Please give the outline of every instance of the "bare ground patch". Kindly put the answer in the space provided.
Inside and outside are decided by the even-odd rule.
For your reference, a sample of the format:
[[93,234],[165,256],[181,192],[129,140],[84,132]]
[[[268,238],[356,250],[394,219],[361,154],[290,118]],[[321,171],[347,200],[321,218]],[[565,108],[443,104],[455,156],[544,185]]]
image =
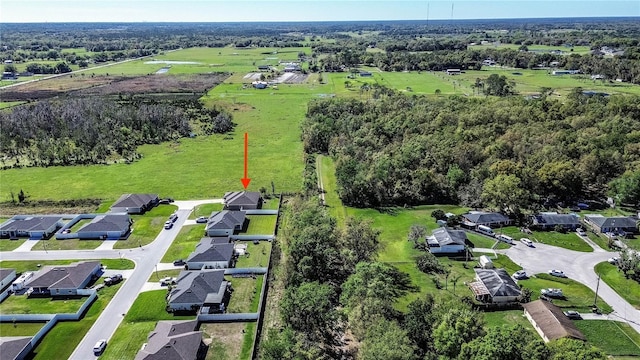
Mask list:
[[24,101],[45,99],[57,96],[71,91],[78,90],[111,83],[118,78],[114,76],[94,76],[83,74],[84,75],[75,74],[77,75],[62,76],[49,79],[36,81],[5,89],[0,91],[0,97],[5,101]]
[[226,73],[216,73],[214,74],[169,75],[150,75],[135,77],[121,78],[108,84],[97,86],[79,91],[78,94],[83,95],[107,95],[130,94],[157,93],[203,93],[223,82],[230,75]]
[[295,73],[284,73],[276,78],[273,82],[280,83],[295,84],[299,84],[305,82],[308,76],[307,74]]
[[204,332],[203,336],[205,343],[209,345],[209,350],[206,359],[209,360],[234,360],[238,359],[245,333],[246,323],[201,323],[200,330]]

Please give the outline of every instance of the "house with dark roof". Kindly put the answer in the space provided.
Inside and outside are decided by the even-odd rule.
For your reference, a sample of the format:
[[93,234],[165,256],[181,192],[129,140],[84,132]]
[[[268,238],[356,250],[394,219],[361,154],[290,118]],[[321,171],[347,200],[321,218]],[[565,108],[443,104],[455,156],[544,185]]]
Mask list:
[[14,239],[26,237],[30,239],[47,239],[60,228],[63,226],[62,217],[58,216],[23,215],[16,215],[0,225],[0,237]]
[[547,301],[537,300],[522,305],[524,309],[524,314],[534,327],[536,331],[542,338],[546,342],[563,338],[569,338],[586,341],[585,337],[575,325],[563,312],[559,307]]
[[158,194],[124,194],[110,207],[110,212],[115,213],[142,214],[145,212],[158,205],[159,201]]
[[0,291],[4,290],[7,287],[12,284],[12,282],[16,279],[17,275],[15,269],[4,268],[0,268]]
[[234,244],[229,242],[229,237],[218,237],[216,238],[206,237],[201,239],[193,252],[189,256],[186,261],[187,268],[190,270],[213,269],[217,269],[228,268],[232,266],[232,261],[234,253]]
[[468,213],[462,215],[462,224],[468,227],[476,227],[482,225],[492,227],[507,226],[511,224],[513,221],[506,216],[500,213],[494,212],[475,211],[471,211]]
[[518,301],[521,294],[521,290],[510,275],[503,269],[479,269],[474,269],[476,276],[476,281],[469,284],[470,287],[475,296],[476,300],[486,303],[505,303]]
[[224,194],[223,201],[225,210],[240,210],[257,209],[261,208],[263,200],[259,192],[239,191],[241,192],[228,192]]
[[101,264],[97,261],[84,261],[66,265],[45,266],[34,275],[25,285],[29,288],[28,295],[60,296],[77,295],[79,289],[83,289],[93,280],[97,278],[101,270]]
[[208,346],[204,344],[202,337],[203,333],[197,330],[199,323],[195,320],[187,321],[158,321],[154,330],[148,334],[147,341],[136,355],[135,360],[204,360],[208,350]]
[[184,311],[195,312],[199,310],[202,313],[223,313],[225,310],[231,295],[231,283],[224,279],[224,270],[204,270],[200,271],[182,271],[177,280],[177,284],[171,291],[168,297],[168,309],[171,311]]
[[554,230],[557,226],[567,230],[574,230],[580,227],[580,220],[578,216],[574,214],[559,214],[556,212],[544,212],[532,216],[532,227],[542,230]]
[[221,211],[212,212],[212,213],[208,220],[205,231],[206,235],[211,237],[218,236],[228,236],[233,235],[235,231],[240,231],[246,228],[246,224],[248,221],[246,218],[246,212],[242,211],[235,211],[223,210]]
[[6,337],[2,336],[4,337],[0,337],[0,353],[2,360],[21,360],[25,359],[32,349],[32,342],[31,344],[32,337],[24,336]]
[[113,240],[124,239],[129,236],[131,229],[132,221],[129,215],[121,214],[107,214],[103,215],[98,215],[89,223],[80,228],[77,232],[79,239],[102,239]]
[[426,241],[430,252],[436,254],[455,254],[464,252],[467,239],[466,233],[461,230],[456,230],[445,228],[438,228],[432,232],[431,236],[427,237]]
[[616,233],[629,233],[634,234],[638,233],[637,220],[630,217],[621,216],[611,217],[606,217],[599,214],[589,214],[584,217],[586,223],[588,223],[596,232],[605,233],[611,232]]

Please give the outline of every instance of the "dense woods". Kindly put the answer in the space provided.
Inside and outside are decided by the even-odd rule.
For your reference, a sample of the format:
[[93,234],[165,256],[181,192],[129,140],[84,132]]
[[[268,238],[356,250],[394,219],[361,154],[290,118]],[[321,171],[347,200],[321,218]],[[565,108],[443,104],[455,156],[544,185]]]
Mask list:
[[123,159],[130,161],[138,158],[137,147],[143,144],[154,144],[187,136],[192,133],[192,123],[197,123],[205,134],[229,132],[233,127],[231,115],[220,109],[205,109],[197,100],[176,102],[134,98],[127,100],[112,100],[104,98],[91,97],[73,99],[65,98],[16,107],[9,112],[0,112],[0,152],[3,156],[3,166],[44,166],[107,163],[111,161]]
[[311,102],[302,128],[304,147],[307,152],[329,154],[336,159],[336,173],[340,196],[346,204],[361,207],[447,202],[461,202],[469,206],[488,205],[508,211],[556,201],[570,201],[591,196],[603,196],[608,182],[628,171],[627,177],[640,170],[640,98],[628,96],[586,96],[578,88],[562,101],[545,97],[533,100],[516,97],[486,99],[459,97],[438,98],[413,96],[409,97],[384,89],[373,89],[372,99],[364,101],[352,99],[325,99]]

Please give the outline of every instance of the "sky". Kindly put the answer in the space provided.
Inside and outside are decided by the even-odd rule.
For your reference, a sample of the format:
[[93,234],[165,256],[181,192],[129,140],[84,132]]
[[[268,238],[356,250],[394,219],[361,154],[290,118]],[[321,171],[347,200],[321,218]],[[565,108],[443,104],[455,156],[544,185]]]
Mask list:
[[581,0],[510,0],[494,1],[490,0],[456,1],[425,0],[421,1],[357,0],[282,0],[276,1],[222,0],[16,0],[0,0],[0,23],[27,22],[239,22],[262,21],[344,21],[367,20],[426,20],[520,18],[583,17],[640,16],[640,0],[585,1]]

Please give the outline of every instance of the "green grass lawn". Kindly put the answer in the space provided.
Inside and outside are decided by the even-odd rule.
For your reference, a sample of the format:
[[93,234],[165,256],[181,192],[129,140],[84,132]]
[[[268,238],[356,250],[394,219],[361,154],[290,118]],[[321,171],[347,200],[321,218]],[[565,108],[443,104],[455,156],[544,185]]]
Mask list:
[[597,320],[578,320],[574,322],[587,339],[588,342],[599,348],[609,355],[627,355],[640,356],[640,335],[632,327],[625,323],[615,321]]
[[595,271],[600,275],[602,280],[614,290],[619,295],[636,308],[640,310],[640,284],[633,280],[625,278],[623,274],[618,270],[617,266],[610,264],[607,262],[601,262],[595,266]]
[[27,323],[19,322],[14,323],[0,323],[0,337],[21,336],[33,336],[47,323],[41,322]]
[[247,251],[248,255],[239,256],[235,266],[236,268],[259,267],[267,267],[269,260],[270,252],[271,254],[272,243],[267,241],[261,241],[257,244],[253,244],[252,242],[240,242],[247,245]]
[[[27,271],[38,271],[40,267],[38,265],[44,266],[49,265],[66,265],[83,260],[64,260],[22,261],[9,261],[5,260],[0,262],[0,268],[11,268],[16,269],[17,274]],[[116,269],[121,270],[132,269],[136,266],[133,261],[126,259],[102,259],[95,261],[100,261],[102,265],[107,266],[108,269]]]
[[120,284],[103,288],[100,292],[98,297],[87,311],[85,315],[81,320],[77,321],[60,322],[55,325],[43,339],[41,343],[33,350],[34,355],[33,360],[46,360],[51,359],[51,355],[55,354],[56,358],[65,359],[69,357],[81,340],[89,330],[100,314],[115,294],[120,287]]
[[12,251],[16,249],[26,241],[26,239],[13,240],[5,239],[0,239],[0,251]]
[[524,315],[522,310],[505,310],[503,311],[484,312],[485,328],[486,329],[493,327],[502,326],[511,326],[517,324],[522,326],[526,329],[530,331],[534,332],[535,336],[539,336],[535,332],[535,330],[531,324]]
[[11,295],[0,304],[0,313],[5,314],[43,314],[66,313],[75,313],[87,299],[87,297],[67,299],[39,298],[28,298],[23,295],[18,296],[14,295]]
[[[532,301],[540,298],[540,290],[546,288],[558,288],[562,289],[565,296],[565,299],[553,299],[554,304],[566,310],[575,310],[581,312],[591,312],[591,308],[596,294],[586,286],[571,279],[554,277],[547,274],[535,274],[535,276],[530,274],[531,278],[524,280],[519,280],[518,284],[523,286],[532,290]],[[609,313],[614,310],[600,298],[598,298],[598,307],[605,313]]]
[[182,227],[180,231],[163,257],[161,261],[167,263],[179,259],[187,259],[190,254],[194,251],[196,246],[204,235],[204,225],[187,225]]
[[251,359],[251,354],[252,352],[256,334],[256,323],[252,322],[247,323],[240,353],[239,360],[247,360]]
[[156,290],[140,293],[124,319],[127,322],[139,322],[165,320],[182,320],[195,318],[195,316],[176,316],[166,311],[166,306],[167,304],[165,299],[167,292],[166,288],[161,290]]
[[205,360],[238,360],[240,357],[240,353],[244,337],[247,332],[246,326],[250,323],[200,323],[200,331],[203,331],[205,340],[212,340]]
[[[257,312],[257,303],[256,299],[260,298],[262,284],[264,279],[264,275],[258,275],[255,279],[250,277],[242,278],[236,278],[230,277],[229,279],[234,290],[229,303],[227,310],[228,313],[238,313]],[[255,308],[251,305],[256,304]]]
[[128,239],[124,240],[118,240],[114,246],[114,249],[127,249],[146,245],[154,241],[162,229],[169,216],[178,208],[172,205],[173,206],[158,206],[154,208],[142,215],[133,215],[131,217],[134,222],[132,226],[132,232]]
[[95,249],[104,242],[101,240],[88,240],[72,239],[58,240],[53,237],[48,240],[42,240],[37,243],[31,249],[31,251],[58,250],[91,250]]
[[221,211],[223,208],[223,204],[219,203],[214,203],[216,204],[205,204],[196,206],[189,216],[189,219],[195,219],[201,216],[204,216],[209,217],[213,211]]
[[277,215],[247,215],[246,217],[249,221],[248,227],[246,233],[248,235],[273,235],[275,231],[275,227],[277,218]]
[[571,250],[586,252],[592,252],[593,248],[580,238],[575,232],[561,233],[554,231],[533,231],[533,234],[527,234],[520,232],[519,228],[514,226],[511,226],[493,230],[498,234],[505,234],[514,238],[515,241],[519,241],[519,238],[526,237],[536,242],[540,242],[549,245],[565,248]]
[[184,268],[181,268],[173,270],[168,270],[154,271],[150,276],[147,282],[159,282],[160,279],[167,277],[174,277],[177,279],[178,275],[179,277],[180,272],[184,270]]

